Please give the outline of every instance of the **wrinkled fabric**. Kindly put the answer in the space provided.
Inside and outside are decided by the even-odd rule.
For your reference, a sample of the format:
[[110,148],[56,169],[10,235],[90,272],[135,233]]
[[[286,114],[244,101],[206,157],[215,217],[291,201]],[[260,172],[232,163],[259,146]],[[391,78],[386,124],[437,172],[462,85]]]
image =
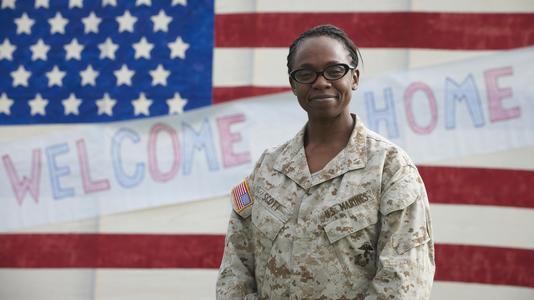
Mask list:
[[220,267],[216,290],[219,299],[429,299],[435,268],[429,204],[423,183],[415,166],[405,152],[382,137],[366,129],[358,118],[347,146],[319,172],[311,175],[307,164],[303,143],[305,129],[301,130],[294,138],[281,146],[265,152],[257,163],[251,175],[247,178],[254,202],[250,216],[244,219],[233,212],[230,218],[223,259]]

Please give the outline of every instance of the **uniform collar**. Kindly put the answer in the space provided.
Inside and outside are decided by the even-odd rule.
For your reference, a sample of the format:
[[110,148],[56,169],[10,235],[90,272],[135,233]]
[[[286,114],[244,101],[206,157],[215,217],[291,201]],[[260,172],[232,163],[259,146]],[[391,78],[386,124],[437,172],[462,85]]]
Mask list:
[[274,164],[274,169],[284,174],[295,182],[304,189],[308,189],[313,186],[342,175],[347,172],[365,167],[367,160],[366,130],[362,122],[356,116],[356,121],[350,137],[347,146],[342,150],[318,172],[318,174],[312,178],[309,169],[306,158],[304,146],[304,137],[306,125],[298,132],[296,136],[287,143]]

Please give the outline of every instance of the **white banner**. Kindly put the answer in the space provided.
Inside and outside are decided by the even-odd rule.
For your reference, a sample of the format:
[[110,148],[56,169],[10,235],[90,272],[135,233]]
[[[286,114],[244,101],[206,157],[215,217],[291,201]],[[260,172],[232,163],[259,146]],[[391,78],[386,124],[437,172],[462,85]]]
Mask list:
[[[40,224],[74,220],[107,214],[207,198],[222,195],[251,171],[254,162],[265,148],[278,145],[293,136],[305,123],[306,117],[291,92],[204,108],[181,115],[101,125],[84,126],[68,131],[0,143],[0,232]],[[359,90],[354,93],[351,109],[359,115],[366,125],[403,147],[417,163],[425,163],[453,157],[534,145],[534,71],[531,66],[534,59],[534,48],[526,48],[471,60],[430,68],[396,73],[369,79],[362,79]]]

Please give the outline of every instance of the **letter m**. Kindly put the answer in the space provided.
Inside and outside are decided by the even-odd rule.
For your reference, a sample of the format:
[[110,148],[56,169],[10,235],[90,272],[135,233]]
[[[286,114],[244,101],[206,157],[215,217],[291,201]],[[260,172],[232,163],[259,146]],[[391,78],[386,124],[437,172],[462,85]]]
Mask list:
[[445,127],[448,129],[452,129],[456,127],[456,102],[464,102],[467,104],[469,112],[475,126],[476,127],[480,127],[484,125],[484,117],[481,102],[475,82],[472,73],[460,84],[456,83],[455,81],[449,78],[446,79],[445,90]]
[[25,196],[28,191],[33,198],[36,203],[38,202],[39,198],[39,192],[41,169],[41,153],[40,149],[34,149],[32,153],[31,174],[31,178],[24,176],[20,179],[13,163],[9,155],[2,156],[2,160],[5,168],[12,187],[12,189],[15,194],[18,204],[21,205]]

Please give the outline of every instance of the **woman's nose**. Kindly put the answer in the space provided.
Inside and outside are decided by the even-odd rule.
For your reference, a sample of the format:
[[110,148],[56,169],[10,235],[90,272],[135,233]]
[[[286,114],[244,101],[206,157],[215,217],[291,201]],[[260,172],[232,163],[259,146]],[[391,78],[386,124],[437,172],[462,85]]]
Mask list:
[[323,88],[327,88],[331,86],[331,82],[327,79],[324,76],[324,74],[320,74],[312,85],[313,88],[321,89]]

